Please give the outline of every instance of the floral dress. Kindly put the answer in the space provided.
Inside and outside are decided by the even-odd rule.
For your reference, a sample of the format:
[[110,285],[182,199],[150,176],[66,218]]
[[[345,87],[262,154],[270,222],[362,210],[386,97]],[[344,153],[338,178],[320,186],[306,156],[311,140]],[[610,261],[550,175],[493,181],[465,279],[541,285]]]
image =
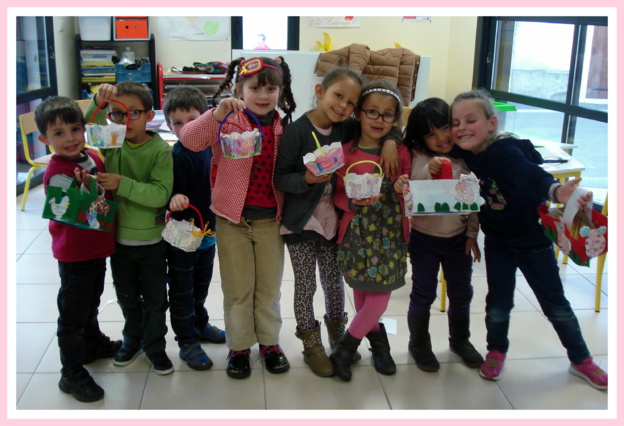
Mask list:
[[366,206],[361,208],[351,221],[342,242],[338,247],[337,262],[347,284],[354,289],[365,291],[392,291],[404,285],[407,268],[407,245],[403,236],[402,217],[402,211],[399,200],[390,180],[386,176],[382,183],[380,200],[373,206]]

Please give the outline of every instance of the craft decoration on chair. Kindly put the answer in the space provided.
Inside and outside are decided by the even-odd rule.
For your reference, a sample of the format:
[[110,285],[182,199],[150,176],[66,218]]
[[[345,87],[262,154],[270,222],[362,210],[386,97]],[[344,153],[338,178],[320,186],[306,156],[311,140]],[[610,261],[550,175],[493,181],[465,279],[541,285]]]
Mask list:
[[111,231],[116,209],[117,203],[107,199],[102,195],[98,194],[98,186],[95,179],[91,177],[88,185],[82,184],[79,188],[77,180],[73,179],[68,188],[64,190],[60,187],[50,185],[45,187],[46,195],[42,217],[83,229],[89,229],[103,231]]
[[[374,197],[379,195],[381,186],[383,179],[383,171],[380,165],[374,161],[365,160],[352,163],[346,170],[344,178],[345,187],[345,191],[348,198],[359,200]],[[361,174],[349,173],[349,171],[354,165],[363,163],[372,163],[379,169],[379,173],[367,173]]]
[[163,239],[172,245],[186,252],[194,252],[201,245],[202,239],[206,236],[215,235],[208,227],[209,223],[204,224],[202,216],[199,210],[189,203],[188,207],[195,211],[198,216],[200,224],[199,229],[194,223],[194,219],[187,220],[181,220],[171,219],[171,210],[167,214],[167,222],[162,234]]
[[451,162],[443,161],[441,176],[434,176],[432,180],[412,180],[403,186],[403,191],[406,216],[436,215],[445,214],[467,214],[479,211],[480,206],[486,201],[479,195],[479,180],[473,173],[467,174],[461,174],[460,179],[452,179]]
[[564,254],[568,255],[573,262],[581,266],[589,266],[591,259],[607,252],[608,248],[608,221],[607,217],[593,209],[593,201],[589,202],[583,210],[578,210],[578,198],[590,192],[587,188],[576,187],[564,208],[549,208],[545,203],[539,206],[538,210],[546,236],[558,246]]
[[304,154],[303,159],[304,164],[315,176],[319,176],[332,173],[344,165],[344,156],[341,142],[334,142],[329,145],[321,146],[315,133],[312,132],[317,148],[317,149],[310,153]]
[[[125,125],[113,123],[110,123],[106,125],[94,124],[92,122],[96,114],[108,102],[103,102],[97,106],[97,107],[90,118],[89,122],[86,126],[87,140],[88,144],[93,147],[106,149],[113,148],[121,148],[123,144],[129,123],[129,116],[127,119]],[[114,100],[109,101],[118,103],[124,107],[127,115],[128,111],[127,106],[121,102]]]
[[230,111],[219,124],[218,133],[224,157],[229,158],[246,158],[261,154],[263,135],[258,129],[262,127],[257,118],[249,109],[243,110],[254,119],[258,127],[250,131],[244,131],[242,134],[238,132],[234,132],[230,134],[221,134],[222,127],[226,122],[228,118],[234,111]]

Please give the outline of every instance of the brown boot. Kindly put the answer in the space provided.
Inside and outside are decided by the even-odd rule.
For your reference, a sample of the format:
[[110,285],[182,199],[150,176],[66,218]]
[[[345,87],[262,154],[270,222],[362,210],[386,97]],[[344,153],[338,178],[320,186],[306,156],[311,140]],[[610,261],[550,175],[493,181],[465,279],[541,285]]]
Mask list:
[[[346,329],[346,325],[348,321],[348,316],[345,311],[342,318],[331,322],[325,313],[324,320],[327,328],[329,341],[332,352],[335,350],[338,345],[338,343],[342,341]],[[355,364],[361,360],[361,354],[356,350],[353,355],[351,362],[351,364]]]
[[320,323],[316,321],[315,328],[308,330],[301,330],[298,326],[295,335],[303,342],[304,350],[302,353],[304,356],[304,361],[316,375],[323,377],[329,377],[334,375],[333,370],[333,366],[325,352],[325,349],[322,343],[320,327]]

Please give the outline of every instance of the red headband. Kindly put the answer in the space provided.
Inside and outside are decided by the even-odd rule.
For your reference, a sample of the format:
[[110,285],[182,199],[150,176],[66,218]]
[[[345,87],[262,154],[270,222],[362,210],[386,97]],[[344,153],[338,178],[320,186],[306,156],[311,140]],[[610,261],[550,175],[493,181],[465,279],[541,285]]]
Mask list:
[[282,73],[279,68],[269,64],[267,64],[260,58],[254,58],[247,61],[243,60],[240,65],[239,76],[249,76],[255,74],[259,72],[266,67],[271,68],[277,71],[281,78],[283,78]]

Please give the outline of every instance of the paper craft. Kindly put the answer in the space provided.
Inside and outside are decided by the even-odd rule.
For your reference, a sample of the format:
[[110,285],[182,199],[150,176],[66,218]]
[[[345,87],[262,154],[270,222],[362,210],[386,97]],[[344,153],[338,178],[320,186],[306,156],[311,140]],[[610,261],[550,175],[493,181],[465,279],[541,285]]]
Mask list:
[[474,173],[460,175],[460,180],[454,179],[426,180],[411,180],[403,188],[406,216],[434,215],[447,214],[466,214],[479,211],[480,206],[486,201],[479,194],[479,181]]
[[[87,142],[91,147],[106,149],[115,148],[121,148],[123,144],[127,130],[128,120],[125,125],[110,123],[106,125],[92,124],[92,122],[98,110],[109,103],[104,102],[97,106],[97,107],[86,126]],[[120,104],[128,111],[127,107],[122,102],[111,100],[111,102],[115,102]]]
[[[351,164],[347,169],[345,178],[344,176],[345,187],[345,191],[348,198],[359,200],[377,196],[380,194],[380,190],[383,179],[383,172],[380,166],[376,162],[365,160]],[[362,174],[348,173],[352,166],[361,163],[372,163],[379,168],[380,173],[366,173]]]
[[[219,125],[219,137],[223,154],[227,158],[246,158],[261,154],[263,135],[258,129],[254,129],[251,131],[244,131],[242,134],[238,132],[234,132],[230,134],[221,134],[221,128],[233,111],[230,111]],[[248,109],[244,110],[255,120],[259,128],[262,128],[257,118]]]
[[111,231],[117,204],[113,201],[105,199],[103,195],[98,195],[98,188],[95,179],[91,178],[88,186],[83,184],[79,187],[76,179],[72,180],[67,190],[54,186],[46,186],[46,197],[42,217],[83,229],[88,229],[104,231]]
[[589,260],[607,252],[608,231],[607,233],[608,221],[607,217],[593,209],[593,204],[591,200],[583,210],[578,211],[578,200],[580,196],[589,193],[588,189],[577,187],[569,199],[565,208],[549,208],[546,204],[542,204],[538,209],[545,235],[558,246],[564,254],[568,255],[573,262],[581,266],[589,266]]
[[163,239],[173,246],[178,248],[186,252],[194,252],[201,244],[203,237],[215,234],[208,228],[208,223],[204,224],[201,214],[197,208],[189,204],[189,208],[193,209],[199,217],[200,227],[195,226],[193,218],[191,221],[171,219],[171,210],[167,215],[167,222],[162,234]]
[[317,145],[317,149],[310,153],[304,155],[303,160],[305,165],[315,176],[319,176],[332,173],[344,165],[344,156],[341,142],[334,142],[329,145],[321,146],[315,133],[311,132]]

